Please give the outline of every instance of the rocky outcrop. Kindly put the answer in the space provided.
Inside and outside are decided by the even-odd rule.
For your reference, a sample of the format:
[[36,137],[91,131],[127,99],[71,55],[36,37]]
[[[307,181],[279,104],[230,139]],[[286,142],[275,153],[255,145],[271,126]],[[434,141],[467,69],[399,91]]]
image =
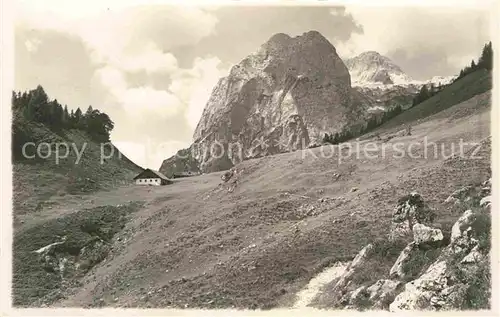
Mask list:
[[303,149],[315,144],[320,144],[325,133],[333,133],[360,119],[361,108],[353,97],[349,72],[332,44],[319,33],[314,30],[292,38],[285,34],[275,34],[254,53],[245,58],[238,64],[232,67],[227,77],[221,78],[213,90],[193,135],[193,158],[197,160],[202,171],[209,172],[227,169],[244,159]]
[[460,252],[470,247],[471,244],[476,244],[477,242],[476,238],[472,234],[472,224],[476,218],[476,214],[471,210],[467,210],[452,227],[451,236],[451,245],[454,252]]
[[[464,186],[450,195],[456,204],[467,202],[474,208],[465,211],[452,227],[449,244],[441,251],[438,257],[419,277],[405,284],[404,290],[396,297],[389,307],[389,311],[414,310],[484,309],[490,307],[491,287],[490,265],[488,254],[490,252],[491,220],[489,205],[480,202],[491,193],[491,180],[482,183],[479,189],[475,186]],[[402,268],[406,262],[414,261],[418,252],[416,248],[417,244],[413,242],[405,248],[391,270],[391,277],[405,278]],[[414,225],[414,234],[416,239],[432,241],[442,239],[442,233],[437,229],[425,228],[421,225]]]
[[391,239],[395,239],[412,234],[412,229],[414,224],[431,224],[434,220],[435,214],[425,203],[421,195],[415,192],[410,193],[410,194],[399,199],[397,206],[393,212],[390,236]]
[[179,150],[175,155],[163,161],[159,171],[163,174],[170,178],[174,178],[178,174],[186,173],[199,174],[200,172],[199,167],[199,163],[193,156],[193,149],[191,148]]
[[446,270],[447,266],[445,261],[440,261],[434,263],[421,277],[416,280],[410,282],[405,285],[405,290],[397,296],[393,303],[390,304],[390,311],[405,310],[417,310],[427,308],[430,302],[431,298],[435,296],[439,292],[443,291],[447,283],[446,274]]
[[102,261],[107,255],[110,250],[109,244],[98,238],[93,239],[87,243],[84,247],[78,250],[78,255],[73,254],[74,242],[70,241],[63,237],[62,241],[53,243],[32,252],[37,254],[42,267],[45,271],[58,273],[62,280],[69,279],[83,275],[96,264]]
[[416,245],[429,244],[434,244],[442,241],[444,237],[440,229],[432,228],[422,224],[418,223],[413,226],[414,241]]
[[394,299],[402,285],[401,281],[389,280],[383,279],[385,280],[379,280],[371,286],[360,286],[350,294],[349,303],[346,309],[354,308],[387,309],[389,305]]
[[458,204],[466,199],[470,199],[470,195],[473,190],[473,186],[465,186],[453,192],[445,201],[445,203],[449,203]]
[[[381,309],[393,311],[414,310],[438,310],[481,309],[490,308],[491,286],[490,265],[489,261],[491,221],[489,205],[480,205],[481,196],[491,194],[491,184],[486,182],[481,185],[481,190],[477,190],[477,186],[471,186],[472,190],[459,190],[458,198],[472,208],[462,214],[445,237],[440,228],[435,228],[433,223],[435,216],[434,212],[426,206],[422,197],[415,192],[400,198],[393,214],[393,223],[405,223],[407,230],[409,223],[413,223],[411,229],[402,237],[392,239],[378,240],[364,247],[357,255],[337,281],[315,300],[319,308],[337,308],[362,310],[371,309]],[[395,260],[397,255],[394,251],[403,249]],[[412,241],[404,246],[411,236]]]
[[451,243],[441,252],[441,256],[418,278],[406,284],[403,292],[398,295],[390,306],[390,311],[411,310],[428,310],[459,309],[463,307],[466,300],[469,284],[475,284],[480,275],[486,272],[481,272],[485,267],[489,267],[487,256],[488,250],[480,249],[478,238],[474,236],[472,227],[475,223],[477,214],[469,210],[454,224],[452,232]]
[[480,206],[485,207],[489,207],[491,204],[492,196],[490,195],[488,196],[487,196],[481,199],[480,204]]
[[358,269],[363,264],[373,251],[373,245],[369,244],[362,249],[356,256],[351,263],[347,266],[346,270],[339,280],[335,286],[335,290],[341,290],[347,286],[351,279],[354,274]]
[[399,290],[403,284],[399,281],[395,280],[382,279],[377,281],[376,283],[371,286],[367,288],[368,300],[373,303],[372,306],[375,309],[387,309],[389,304],[393,301]]
[[[440,255],[430,264],[422,263],[422,257],[425,252],[420,248],[424,245],[428,247],[436,247],[433,243],[442,239],[442,233],[437,229],[430,228],[420,224],[416,224],[414,230],[416,241],[411,242],[401,253],[391,269],[389,275],[390,279],[381,279],[372,284],[352,285],[353,277],[361,266],[366,266],[367,262],[374,251],[371,244],[361,251],[334,287],[337,293],[342,295],[341,303],[345,309],[387,309],[391,311],[416,310],[444,310],[469,308],[477,305],[479,309],[489,305],[490,280],[488,255],[489,249],[485,247],[485,240],[490,238],[480,233],[481,219],[487,216],[481,212],[473,212],[469,209],[457,221],[453,227],[450,245],[438,250]],[[416,265],[423,266],[422,273],[408,281],[408,267],[415,269]],[[426,238],[417,243],[422,237]]]
[[393,266],[391,268],[389,274],[391,278],[394,278],[403,279],[406,277],[406,273],[404,269],[405,265],[411,260],[418,251],[418,247],[415,242],[411,242],[406,246],[400,254]]

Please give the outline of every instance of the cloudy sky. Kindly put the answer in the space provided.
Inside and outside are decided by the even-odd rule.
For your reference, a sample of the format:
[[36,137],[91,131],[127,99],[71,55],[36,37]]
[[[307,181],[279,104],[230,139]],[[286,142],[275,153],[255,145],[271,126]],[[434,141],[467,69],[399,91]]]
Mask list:
[[466,63],[477,57],[484,43],[490,40],[489,11],[469,8],[393,7],[258,7],[226,6],[212,7],[178,6],[163,4],[159,1],[110,0],[88,1],[48,0],[18,0],[15,5],[15,90],[28,90],[41,84],[50,96],[72,109],[80,107],[84,110],[90,105],[109,114],[115,124],[111,139],[128,157],[143,167],[158,169],[163,160],[181,148],[189,146],[194,129],[212,89],[220,77],[225,76],[231,66],[255,50],[273,34],[280,32],[295,36],[310,30],[317,30],[330,40],[342,58],[347,58],[368,50],[374,50],[391,58],[415,79],[425,79],[437,75],[454,75]]

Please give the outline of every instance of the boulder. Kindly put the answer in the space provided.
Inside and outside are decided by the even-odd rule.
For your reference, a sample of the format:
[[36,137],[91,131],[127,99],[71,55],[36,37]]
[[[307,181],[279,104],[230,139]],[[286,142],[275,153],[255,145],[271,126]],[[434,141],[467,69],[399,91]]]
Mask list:
[[388,309],[389,305],[394,299],[397,294],[403,283],[399,281],[384,279],[378,281],[366,289],[366,293],[368,294],[368,300],[372,303],[372,308],[377,309]]
[[490,194],[489,196],[483,197],[480,202],[480,206],[483,207],[489,207],[491,204],[491,200],[492,198]]
[[361,286],[359,287],[351,293],[349,302],[350,302],[351,305],[355,305],[364,299],[365,299],[366,295],[366,286]]
[[479,251],[479,247],[477,244],[461,261],[460,263],[465,264],[473,264],[483,260],[486,257]]
[[451,240],[450,245],[454,254],[466,250],[470,250],[479,242],[472,234],[472,228],[471,226],[476,219],[476,215],[471,210],[467,210],[457,221],[452,227],[451,236]]
[[466,198],[472,193],[473,189],[473,187],[471,186],[465,186],[453,192],[445,201],[445,203],[458,203]]
[[404,248],[397,259],[392,267],[391,267],[389,275],[392,278],[397,278],[402,279],[405,277],[405,273],[403,269],[404,265],[410,261],[410,260],[415,253],[418,252],[418,248],[415,242],[411,242]]
[[430,299],[447,287],[447,281],[446,273],[447,265],[445,261],[437,261],[432,264],[424,274],[417,279],[406,284],[403,292],[396,296],[395,300],[389,305],[389,310],[393,312],[404,310],[432,310],[433,308],[430,302]]
[[413,229],[414,241],[416,245],[426,244],[439,242],[443,240],[443,235],[441,231],[441,230],[429,227],[423,224],[418,223],[413,226]]
[[233,175],[233,171],[232,169],[223,173],[221,177],[222,181],[227,182]]
[[[477,217],[471,210],[467,210],[457,221],[452,228],[451,240],[449,245],[443,249],[437,260],[418,278],[405,284],[404,291],[399,294],[389,306],[389,311],[414,310],[428,310],[461,309],[470,295],[469,285],[474,285],[475,292],[486,292],[478,287],[478,283],[482,283],[482,287],[487,289],[488,278],[481,278],[489,266],[488,258],[478,246],[478,241],[472,226]],[[488,294],[478,294],[488,299]],[[392,267],[391,272],[398,271]],[[407,255],[411,248],[407,247]],[[402,262],[399,258],[395,263]],[[403,258],[408,258],[406,254]],[[483,303],[480,305],[490,305]]]
[[391,239],[395,239],[399,237],[409,235],[412,231],[413,225],[417,223],[428,224],[432,223],[434,221],[435,215],[433,211],[426,205],[420,194],[413,192],[401,198],[400,198],[392,216],[392,221],[390,235]]
[[363,248],[356,256],[353,260],[347,267],[345,271],[341,276],[333,289],[341,293],[345,293],[344,291],[351,279],[353,275],[364,263],[371,254],[374,248],[372,244],[369,244]]

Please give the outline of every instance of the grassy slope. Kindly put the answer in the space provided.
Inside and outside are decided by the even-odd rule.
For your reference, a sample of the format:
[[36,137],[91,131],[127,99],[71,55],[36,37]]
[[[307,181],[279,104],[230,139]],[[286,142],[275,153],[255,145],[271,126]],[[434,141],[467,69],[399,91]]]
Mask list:
[[[67,158],[62,158],[56,163],[55,145],[52,147],[49,158],[43,159],[36,154],[33,146],[27,147],[27,155],[36,155],[36,158],[29,159],[19,155],[13,155],[13,199],[15,224],[18,215],[27,215],[41,212],[46,208],[52,208],[51,204],[57,204],[57,199],[67,199],[66,195],[83,195],[100,190],[110,189],[130,182],[131,178],[142,169],[125,157],[115,147],[113,157],[107,160],[101,164],[101,149],[99,144],[91,140],[84,132],[77,130],[63,131],[57,135],[42,124],[27,122],[20,116],[15,116],[13,127],[14,136],[13,141],[13,149],[15,153],[20,153],[20,149],[25,142],[33,142],[38,145],[44,142],[49,143],[62,143],[67,144],[70,150]],[[86,143],[81,160],[77,162],[77,157],[73,143],[80,153]],[[103,153],[107,155],[110,151],[110,147],[105,145]],[[60,147],[61,157],[66,153],[65,147]],[[45,146],[42,150],[47,151]]]
[[[324,147],[311,150],[320,158],[302,157],[303,151],[244,161],[236,167],[241,171],[235,191],[228,191],[219,185],[221,174],[209,174],[181,180],[171,187],[145,188],[129,188],[119,193],[123,200],[133,199],[129,195],[136,195],[149,201],[145,208],[138,211],[130,225],[131,236],[122,245],[122,251],[115,256],[106,260],[106,265],[98,265],[82,281],[82,285],[59,305],[80,306],[109,305],[121,307],[202,307],[206,308],[229,307],[262,308],[293,304],[295,293],[323,268],[335,262],[351,259],[363,246],[387,234],[393,208],[401,195],[417,190],[438,214],[438,221],[446,232],[459,215],[458,211],[449,208],[443,202],[450,193],[463,185],[480,182],[490,173],[489,146],[482,146],[480,160],[435,160],[385,157],[373,160],[367,165],[368,158],[345,157],[339,164],[338,153],[328,158],[319,156],[320,151],[330,151]],[[477,141],[489,132],[489,119],[486,106],[470,113],[479,104],[476,97],[446,110],[415,127],[411,137],[403,137],[398,140],[407,144],[426,134],[433,141],[448,143],[463,137],[467,141]],[[462,98],[480,90],[471,82],[469,87],[453,88]],[[391,260],[378,266],[384,275],[394,260],[391,255]],[[90,165],[90,169],[98,177],[105,177]],[[442,117],[445,112],[458,115]],[[314,211],[312,215],[306,213],[312,206]],[[470,80],[476,73],[461,80]],[[337,198],[318,201],[324,197]],[[359,188],[354,192],[349,191],[353,187]]]
[[[69,235],[68,245],[80,249],[92,241],[92,234],[85,231],[81,224],[91,221],[98,222],[108,232],[115,233],[122,228],[126,220],[121,216],[129,209],[138,209],[134,206],[125,205],[120,207],[102,205],[86,210],[81,205],[82,198],[106,190],[111,190],[131,182],[132,177],[142,169],[136,165],[114,148],[112,157],[101,163],[101,145],[91,140],[85,132],[78,130],[69,130],[55,133],[42,124],[27,121],[18,113],[14,113],[13,130],[13,205],[14,226],[13,297],[15,305],[28,306],[34,304],[44,296],[56,296],[64,283],[59,273],[49,270],[32,251],[57,241],[64,235]],[[22,146],[27,142],[53,144],[49,157],[44,159],[39,157],[32,145],[26,151],[29,156],[36,155],[33,159],[20,155]],[[69,148],[68,156],[56,162],[55,143],[67,144]],[[111,146],[105,145],[103,155],[108,155],[111,151]],[[72,252],[60,248],[60,255],[67,255]],[[49,152],[44,145],[40,153],[44,156]],[[61,156],[65,156],[66,148],[61,145],[60,150]],[[78,162],[74,144],[79,154],[84,152]]]
[[[339,160],[337,147],[333,156],[321,157],[320,152],[330,153],[332,147],[324,147],[244,161],[236,167],[239,173],[237,186],[231,192],[220,185],[220,173],[204,175],[180,180],[172,187],[154,188],[151,193],[162,199],[153,200],[145,209],[139,211],[131,227],[132,236],[121,254],[108,261],[106,267],[100,266],[83,281],[86,286],[59,304],[63,306],[83,305],[92,307],[97,299],[102,299],[101,305],[121,307],[163,307],[167,306],[217,308],[225,307],[264,308],[293,304],[296,294],[313,276],[332,263],[351,259],[367,244],[379,238],[384,238],[388,232],[393,209],[399,197],[415,190],[422,194],[424,200],[437,212],[437,220],[447,234],[460,213],[443,203],[449,194],[466,184],[482,182],[490,172],[489,146],[481,147],[482,159],[455,159],[395,158],[389,147],[386,156],[373,159],[353,156]],[[486,105],[477,112],[462,111],[477,107],[477,97],[447,110],[463,116],[433,118],[414,127],[413,135],[396,139],[405,144],[421,140],[422,135],[428,136],[430,141],[448,144],[462,138],[467,142],[475,142],[489,134],[489,113]],[[378,267],[384,275],[392,263],[393,252],[389,261]],[[487,100],[487,95],[476,96]]]
[[446,88],[440,93],[417,105],[407,110],[381,126],[379,129],[388,129],[401,126],[402,124],[411,123],[421,119],[423,119],[446,109],[452,106],[469,99],[479,94],[486,92],[492,88],[492,81],[491,72],[481,69],[465,77],[458,80]]

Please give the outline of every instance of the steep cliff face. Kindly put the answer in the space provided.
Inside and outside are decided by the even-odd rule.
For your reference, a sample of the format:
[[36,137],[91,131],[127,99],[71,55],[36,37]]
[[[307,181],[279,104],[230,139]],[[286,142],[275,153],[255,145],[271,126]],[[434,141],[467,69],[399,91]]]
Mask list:
[[350,75],[347,68],[337,54],[335,49],[319,32],[311,31],[293,38],[285,34],[275,34],[255,52],[244,59],[237,65],[233,66],[228,76],[219,80],[210,97],[194,133],[194,143],[192,148],[196,149],[194,156],[199,161],[201,169],[206,172],[230,168],[234,164],[243,159],[301,149],[320,142],[325,132],[336,131],[358,118],[357,107],[352,99]]

